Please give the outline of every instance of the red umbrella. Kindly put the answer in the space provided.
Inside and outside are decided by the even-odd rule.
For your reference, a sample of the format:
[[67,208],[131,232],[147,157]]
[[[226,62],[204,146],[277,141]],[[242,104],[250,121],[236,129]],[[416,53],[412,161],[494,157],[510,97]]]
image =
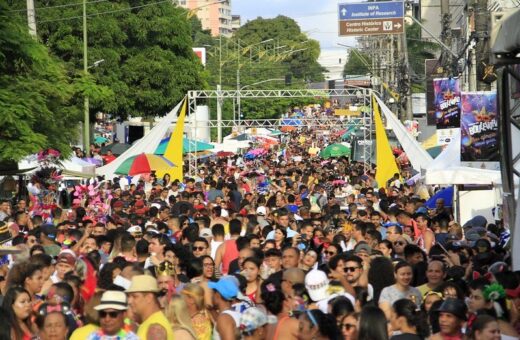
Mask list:
[[220,151],[216,153],[216,156],[219,157],[229,157],[234,155],[234,153],[229,151]]

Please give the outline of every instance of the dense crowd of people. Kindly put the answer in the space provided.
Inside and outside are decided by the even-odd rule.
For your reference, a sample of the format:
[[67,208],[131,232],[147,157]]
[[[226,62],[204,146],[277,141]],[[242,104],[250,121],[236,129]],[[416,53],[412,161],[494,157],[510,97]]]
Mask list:
[[477,215],[461,226],[444,200],[438,198],[433,209],[427,208],[428,188],[406,181],[405,170],[382,184],[375,181],[375,168],[341,157],[323,161],[315,150],[334,140],[334,133],[324,139],[308,130],[285,135],[283,144],[250,161],[237,155],[200,162],[198,176],[171,181],[169,174],[159,179],[153,174],[134,179],[124,177],[95,181],[83,186],[68,185],[64,193],[70,199],[60,200],[52,188],[41,188],[15,201],[5,200],[0,203],[0,305],[0,340],[7,339],[259,339],[340,339],[351,340],[476,339],[517,339],[520,329],[520,273],[511,271],[508,232],[499,223]]

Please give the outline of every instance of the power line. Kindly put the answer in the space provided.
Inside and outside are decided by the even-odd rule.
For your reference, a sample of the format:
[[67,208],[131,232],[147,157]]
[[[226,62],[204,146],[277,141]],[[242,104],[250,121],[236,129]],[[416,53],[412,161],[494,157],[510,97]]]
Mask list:
[[[36,10],[43,10],[50,9],[61,8],[77,6],[83,5],[83,2],[78,2],[80,3],[64,4],[62,5],[48,6],[38,7],[34,9]],[[92,1],[86,2],[86,4],[92,4],[109,1],[110,0],[96,0]],[[7,12],[24,12],[27,10],[25,9],[18,9],[16,10],[11,10]]]
[[[135,9],[156,5],[164,3],[171,3],[171,0],[162,0],[164,1],[160,1],[153,3],[138,6],[130,7],[122,9],[95,13],[87,15],[87,17],[94,17],[99,15],[115,13],[122,12]],[[84,17],[82,16],[76,16],[74,17],[69,17],[57,19],[39,21],[39,23],[43,23],[54,22],[70,20],[80,19]]]

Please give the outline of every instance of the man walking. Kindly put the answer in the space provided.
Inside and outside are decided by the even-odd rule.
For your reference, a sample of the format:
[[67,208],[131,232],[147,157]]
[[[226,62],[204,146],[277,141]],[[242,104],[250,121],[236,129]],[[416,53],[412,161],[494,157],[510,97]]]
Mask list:
[[124,321],[128,307],[127,302],[127,298],[124,292],[116,291],[106,291],[103,294],[99,305],[93,308],[98,311],[99,317],[100,329],[91,333],[86,340],[110,340],[114,339],[123,340],[136,340],[140,338],[137,335],[129,330],[126,330]]

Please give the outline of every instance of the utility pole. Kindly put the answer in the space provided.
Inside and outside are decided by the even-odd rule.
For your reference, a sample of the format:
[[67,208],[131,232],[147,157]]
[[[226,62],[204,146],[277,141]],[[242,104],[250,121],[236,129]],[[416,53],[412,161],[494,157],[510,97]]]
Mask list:
[[34,0],[27,0],[27,14],[29,30],[30,35],[35,39],[37,38],[36,21],[35,8],[34,4]]
[[412,103],[411,93],[410,70],[409,60],[408,55],[407,41],[406,28],[406,24],[403,29],[403,33],[401,34],[402,46],[402,51],[404,54],[403,62],[404,60],[404,69],[403,82],[405,86],[403,90],[402,95],[404,95],[405,105],[405,116],[406,120],[413,120]]
[[[90,147],[90,126],[89,99],[87,95],[85,95],[84,100],[84,116],[83,137],[84,149],[86,154],[88,155]],[[86,77],[88,73],[88,58],[87,35],[87,27],[86,4],[86,0],[83,0],[83,56],[84,72]]]
[[[490,18],[490,14],[487,9],[488,5],[488,0],[474,0],[473,6],[474,10],[474,28],[477,39],[477,43],[474,50],[476,62],[475,69],[478,70],[477,73],[476,87],[478,91],[483,91],[490,90],[490,84],[484,81],[488,77],[486,68],[489,63],[489,59],[488,54],[489,48],[490,26],[489,28]],[[491,82],[492,78],[487,80]]]
[[[441,34],[441,40],[451,51],[452,47],[451,21],[450,4],[450,0],[441,0],[441,25],[442,29]],[[447,76],[452,76],[454,75],[452,54],[443,51],[442,56],[441,54],[442,65]]]

